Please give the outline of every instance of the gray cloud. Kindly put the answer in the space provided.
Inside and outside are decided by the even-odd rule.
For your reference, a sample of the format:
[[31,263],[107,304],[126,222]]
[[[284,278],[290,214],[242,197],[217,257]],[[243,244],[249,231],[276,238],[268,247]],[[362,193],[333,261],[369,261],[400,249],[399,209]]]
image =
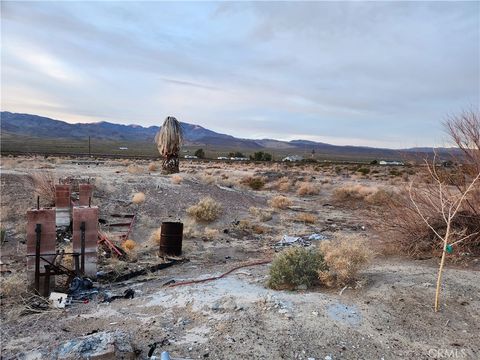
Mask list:
[[2,2],[2,110],[33,112],[72,121],[91,121],[106,120],[126,123],[157,124],[168,114],[175,114],[183,120],[242,137],[259,136],[289,139],[304,136],[339,143],[354,141],[359,144],[399,147],[431,144],[442,139],[440,122],[446,114],[480,104],[480,4],[476,2],[309,2],[203,3],[111,2],[61,3]]

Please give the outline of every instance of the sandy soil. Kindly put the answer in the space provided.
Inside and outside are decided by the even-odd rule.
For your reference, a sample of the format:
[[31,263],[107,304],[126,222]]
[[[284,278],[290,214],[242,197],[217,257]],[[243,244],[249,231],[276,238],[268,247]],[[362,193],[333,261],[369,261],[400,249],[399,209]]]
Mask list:
[[[129,287],[135,290],[135,299],[119,299],[109,303],[76,304],[66,309],[21,316],[11,316],[12,306],[8,298],[2,299],[2,359],[13,359],[35,354],[46,359],[55,358],[54,351],[61,343],[95,331],[122,329],[131,334],[140,358],[146,358],[150,343],[164,342],[155,354],[167,349],[176,358],[251,359],[446,359],[480,359],[480,346],[477,340],[480,329],[480,287],[478,262],[471,263],[467,268],[448,266],[442,292],[442,312],[434,313],[432,308],[437,260],[414,261],[405,258],[378,256],[362,274],[357,284],[342,291],[317,288],[306,291],[275,291],[265,287],[269,264],[244,268],[218,280],[192,285],[169,287],[162,285],[171,280],[199,279],[220,274],[244,262],[271,258],[274,254],[273,246],[283,235],[357,233],[371,241],[373,247],[383,237],[375,231],[374,213],[363,207],[346,207],[331,201],[331,192],[336,185],[348,182],[372,183],[371,179],[345,178],[332,172],[280,167],[229,166],[182,163],[182,184],[172,184],[171,177],[145,171],[147,163],[140,165],[142,173],[129,173],[125,164],[112,162],[95,165],[78,165],[65,159],[50,165],[58,177],[91,178],[97,185],[94,204],[100,205],[102,216],[114,212],[136,212],[138,217],[133,236],[138,245],[138,256],[152,256],[146,246],[151,232],[167,219],[189,220],[184,210],[207,194],[222,204],[224,210],[220,219],[210,225],[194,224],[196,235],[184,240],[184,255],[190,261],[121,283],[101,284],[101,288],[120,294]],[[22,226],[26,210],[34,204],[33,189],[24,179],[37,160],[25,161],[2,171],[2,222],[7,228],[8,242],[2,246],[2,260],[13,273],[21,272],[24,265],[25,237]],[[271,190],[254,191],[238,185],[228,188],[222,178],[228,176],[230,180],[253,174],[263,175],[272,182],[279,174],[298,179],[308,179],[322,188],[318,195],[302,197],[290,191],[287,195],[295,202],[291,209],[273,212],[273,218],[261,224],[266,228],[264,234],[256,234],[237,228],[238,221],[260,222],[248,211],[251,206],[268,209],[268,199],[277,193]],[[318,220],[312,226],[293,220],[301,212],[315,213]],[[140,205],[130,204],[132,194],[139,191],[145,192],[146,202]],[[214,240],[207,240],[202,234],[206,226],[220,230]]]

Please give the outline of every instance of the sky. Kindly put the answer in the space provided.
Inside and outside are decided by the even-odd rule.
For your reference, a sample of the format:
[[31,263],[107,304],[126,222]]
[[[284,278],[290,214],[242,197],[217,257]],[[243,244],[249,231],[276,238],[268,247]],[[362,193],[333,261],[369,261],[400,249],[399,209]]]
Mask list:
[[15,2],[1,1],[1,110],[37,114],[73,123],[106,121],[125,124],[160,125],[166,116],[174,116],[182,121],[200,125],[215,131],[246,138],[303,139],[342,145],[358,145],[395,148],[445,145],[446,139],[442,124],[446,117],[464,110],[480,108],[480,2],[122,2]]

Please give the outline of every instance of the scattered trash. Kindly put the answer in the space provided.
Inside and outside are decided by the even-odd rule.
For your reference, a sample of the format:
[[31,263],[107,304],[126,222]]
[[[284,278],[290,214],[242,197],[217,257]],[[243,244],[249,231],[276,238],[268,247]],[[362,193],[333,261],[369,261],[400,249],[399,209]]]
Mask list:
[[306,247],[310,246],[312,241],[319,241],[328,239],[327,235],[316,233],[306,236],[301,237],[299,236],[294,236],[284,235],[280,241],[273,245],[274,248],[281,248],[291,246],[302,246]]
[[93,286],[93,281],[87,277],[81,278],[83,277],[75,277],[70,284],[68,293],[69,297],[75,302],[75,300],[79,300],[84,303],[86,303],[91,300],[95,298],[99,292],[99,290]]
[[53,308],[56,308],[61,309],[65,308],[67,302],[68,294],[56,292],[52,292],[49,297],[49,299]]
[[309,236],[308,235],[308,240],[315,241],[319,241],[324,240],[328,239],[326,238],[328,237],[322,234],[314,233]]
[[117,299],[122,299],[120,298],[128,299],[132,299],[134,298],[135,292],[133,289],[130,288],[124,291],[124,295],[115,295],[111,296],[106,293],[104,298],[103,302],[107,302],[109,303]]

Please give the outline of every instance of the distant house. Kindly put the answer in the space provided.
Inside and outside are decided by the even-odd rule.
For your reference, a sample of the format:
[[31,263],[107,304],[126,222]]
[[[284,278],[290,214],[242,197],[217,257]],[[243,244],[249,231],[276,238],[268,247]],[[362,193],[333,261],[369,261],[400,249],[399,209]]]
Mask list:
[[221,156],[216,158],[219,160],[229,160],[229,158],[227,157]]
[[404,163],[403,162],[395,161],[389,161],[381,160],[380,162],[379,160],[379,165],[387,165],[400,166],[404,166]]
[[119,150],[128,150],[128,147],[119,147]]
[[244,157],[243,157],[230,157],[230,160],[241,161],[247,161],[251,159]]
[[184,158],[187,159],[198,159],[198,157],[193,155],[185,155]]
[[288,156],[282,159],[283,162],[289,161],[290,162],[302,161],[303,159],[303,157],[298,155],[290,155],[292,156]]

